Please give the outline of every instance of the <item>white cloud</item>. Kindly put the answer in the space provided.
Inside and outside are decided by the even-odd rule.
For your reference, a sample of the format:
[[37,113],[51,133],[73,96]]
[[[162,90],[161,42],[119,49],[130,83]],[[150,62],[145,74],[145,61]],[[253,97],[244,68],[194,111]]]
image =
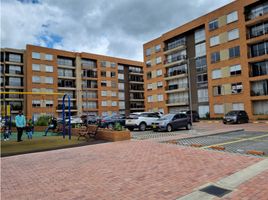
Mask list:
[[[97,0],[43,0],[38,4],[24,3],[14,0],[1,0],[1,47],[24,48],[26,44],[47,45],[53,44],[53,48],[56,48],[73,51],[81,51],[140,60],[143,60],[142,51],[142,44],[154,38],[159,36],[165,32],[223,5],[232,0],[223,0],[220,2],[212,0],[197,0],[193,1],[181,0],[182,1],[174,0],[165,1],[159,0],[154,0],[154,2],[141,0]],[[55,37],[61,37],[54,45],[53,43]]]

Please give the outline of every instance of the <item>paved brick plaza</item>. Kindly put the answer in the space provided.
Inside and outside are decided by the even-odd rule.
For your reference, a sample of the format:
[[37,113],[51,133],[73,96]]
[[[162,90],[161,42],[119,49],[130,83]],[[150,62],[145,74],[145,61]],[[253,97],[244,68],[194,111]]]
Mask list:
[[[161,144],[150,141],[126,141],[124,142],[110,143],[53,151],[2,158],[2,186],[2,199],[111,199],[175,199],[192,192],[196,188],[210,182],[214,182],[222,178],[230,175],[261,160],[260,158],[212,151],[202,150],[168,144]],[[263,188],[268,188],[268,183],[266,178],[266,182],[262,180],[262,187],[254,187],[254,192],[260,194],[258,199],[265,199],[267,192],[263,194]],[[262,175],[250,181],[251,185],[258,182]],[[247,189],[247,182],[245,185],[241,185],[241,191]],[[238,194],[234,193],[235,197],[241,195],[238,190]],[[267,171],[262,174],[267,177]]]

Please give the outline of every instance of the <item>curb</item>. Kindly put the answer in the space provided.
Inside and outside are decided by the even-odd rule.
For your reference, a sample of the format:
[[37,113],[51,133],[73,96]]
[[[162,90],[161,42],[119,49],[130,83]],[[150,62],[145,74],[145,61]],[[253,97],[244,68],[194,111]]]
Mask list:
[[264,155],[266,154],[262,151],[250,150],[246,152],[246,154],[259,155],[261,156]]
[[223,146],[210,146],[209,148],[216,150],[220,150],[221,151],[225,150],[225,147]]

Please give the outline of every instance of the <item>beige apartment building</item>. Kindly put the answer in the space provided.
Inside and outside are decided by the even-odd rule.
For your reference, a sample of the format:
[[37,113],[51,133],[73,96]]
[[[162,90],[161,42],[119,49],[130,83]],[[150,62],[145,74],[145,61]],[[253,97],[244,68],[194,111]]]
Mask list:
[[192,109],[198,111],[201,117],[205,117],[209,113],[211,117],[217,118],[222,116],[230,110],[239,109],[245,110],[249,115],[250,119],[268,118],[268,1],[246,0],[238,0],[196,19],[164,34],[157,38],[144,44],[144,59],[145,65],[144,69],[145,89],[145,109],[153,111],[176,112],[187,109]]
[[[71,101],[71,114],[80,116],[85,114],[105,116],[115,114],[128,114],[132,112],[144,111],[143,65],[143,63],[129,60],[81,52],[83,53],[65,51],[31,45],[27,45],[25,50],[1,49],[1,91],[15,91],[19,92],[23,91],[44,93],[42,94],[23,95],[17,94],[6,94],[1,96],[1,104],[3,109],[7,105],[11,105],[11,110],[14,115],[18,110],[23,109],[27,117],[36,119],[42,115],[48,115],[61,116],[62,112],[62,95],[58,94],[50,95],[54,93],[58,93],[69,94]],[[67,107],[67,100],[64,105]]]

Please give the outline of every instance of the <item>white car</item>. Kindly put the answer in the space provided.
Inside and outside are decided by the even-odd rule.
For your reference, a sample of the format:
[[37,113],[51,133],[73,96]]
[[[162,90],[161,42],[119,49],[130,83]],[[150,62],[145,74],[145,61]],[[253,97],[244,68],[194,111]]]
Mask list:
[[125,127],[132,131],[135,128],[139,128],[140,131],[145,131],[147,127],[151,127],[153,122],[158,119],[160,118],[160,114],[157,112],[141,112],[139,113],[131,113],[129,117],[126,118]]

